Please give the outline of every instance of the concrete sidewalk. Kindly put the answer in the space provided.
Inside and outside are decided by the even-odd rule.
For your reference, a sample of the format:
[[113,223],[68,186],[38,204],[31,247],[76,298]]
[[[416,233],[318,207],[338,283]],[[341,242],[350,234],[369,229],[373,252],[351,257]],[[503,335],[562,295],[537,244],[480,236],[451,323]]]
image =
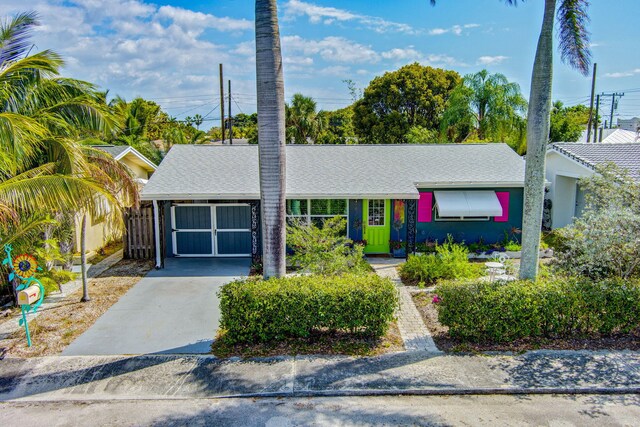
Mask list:
[[515,356],[503,355],[445,355],[422,352],[405,352],[369,358],[339,357],[290,357],[246,360],[222,360],[205,356],[146,355],[132,357],[116,356],[52,357],[26,359],[5,359],[0,362],[0,400],[40,401],[148,399],[182,399],[251,396],[321,396],[423,394],[471,394],[592,393],[596,394],[613,393],[640,394],[640,352],[534,351]]

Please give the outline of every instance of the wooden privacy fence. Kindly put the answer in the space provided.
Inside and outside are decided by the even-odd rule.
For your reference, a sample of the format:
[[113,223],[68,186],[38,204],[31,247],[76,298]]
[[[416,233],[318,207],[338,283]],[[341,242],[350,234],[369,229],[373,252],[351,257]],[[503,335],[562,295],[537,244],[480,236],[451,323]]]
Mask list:
[[124,257],[130,259],[153,259],[155,255],[154,247],[155,245],[154,237],[153,214],[153,207],[150,205],[142,206],[138,209],[128,209],[125,215],[125,221],[126,229],[124,239]]

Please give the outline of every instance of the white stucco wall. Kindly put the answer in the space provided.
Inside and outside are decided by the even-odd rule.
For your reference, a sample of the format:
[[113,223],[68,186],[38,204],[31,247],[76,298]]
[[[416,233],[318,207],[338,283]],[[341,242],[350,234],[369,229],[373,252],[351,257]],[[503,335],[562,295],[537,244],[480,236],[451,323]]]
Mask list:
[[561,228],[571,223],[575,213],[577,185],[578,179],[588,177],[594,174],[593,170],[579,163],[556,152],[551,151],[547,153],[546,178],[551,184],[547,197],[552,201],[552,228]]

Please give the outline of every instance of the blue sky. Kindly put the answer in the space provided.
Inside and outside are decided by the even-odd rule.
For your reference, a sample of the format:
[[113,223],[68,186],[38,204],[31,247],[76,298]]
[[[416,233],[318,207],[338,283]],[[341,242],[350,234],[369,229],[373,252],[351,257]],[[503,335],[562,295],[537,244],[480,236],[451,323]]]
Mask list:
[[[64,75],[90,81],[127,99],[139,96],[157,101],[172,115],[180,118],[198,113],[210,119],[219,118],[218,62],[225,65],[225,80],[232,79],[232,110],[248,113],[255,111],[254,1],[222,1],[54,0],[2,0],[0,15],[4,16],[28,9],[39,12],[42,23],[35,36],[36,50],[53,49],[67,59]],[[298,92],[314,97],[320,108],[331,110],[348,105],[351,101],[344,79],[351,79],[362,89],[372,78],[412,62],[455,70],[463,75],[485,68],[492,72],[499,72],[520,84],[526,98],[529,94],[529,81],[542,13],[543,0],[531,0],[510,8],[500,0],[440,0],[435,8],[426,0],[384,1],[287,0],[278,2],[283,50],[286,97]],[[640,26],[637,21],[640,11],[640,0],[593,1],[590,8],[593,58],[598,64],[597,92],[626,91],[619,104],[617,117],[640,116]],[[590,79],[562,64],[556,54],[554,97],[570,105],[588,102]],[[603,112],[609,111],[607,102],[602,103]]]

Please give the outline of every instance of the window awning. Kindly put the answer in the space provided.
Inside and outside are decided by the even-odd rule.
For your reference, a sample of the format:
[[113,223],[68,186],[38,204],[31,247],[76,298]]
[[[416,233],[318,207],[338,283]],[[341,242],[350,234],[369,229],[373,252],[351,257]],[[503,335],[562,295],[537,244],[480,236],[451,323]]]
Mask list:
[[439,217],[489,217],[500,216],[503,214],[501,204],[495,192],[493,191],[434,191]]

